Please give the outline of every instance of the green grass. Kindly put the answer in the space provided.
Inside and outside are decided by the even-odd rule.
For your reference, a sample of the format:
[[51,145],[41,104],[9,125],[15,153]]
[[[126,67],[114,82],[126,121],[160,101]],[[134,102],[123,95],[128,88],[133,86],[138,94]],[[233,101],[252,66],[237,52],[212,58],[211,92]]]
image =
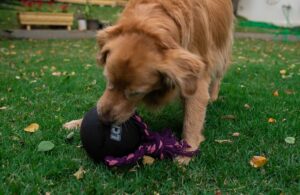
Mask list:
[[300,27],[298,26],[299,27],[288,28],[276,26],[275,25],[261,22],[250,21],[246,19],[241,17],[237,17],[235,23],[235,31],[240,32],[259,33],[265,33],[277,35],[291,35],[300,36]]
[[[55,194],[122,194],[126,193],[151,194],[157,192],[161,194],[214,194],[216,190],[231,194],[281,194],[300,194],[300,75],[300,43],[270,42],[247,40],[236,40],[234,48],[233,65],[224,79],[219,100],[208,107],[205,128],[206,141],[202,144],[201,153],[186,168],[180,168],[170,160],[156,161],[152,166],[138,167],[133,171],[126,169],[109,169],[102,165],[96,165],[87,157],[83,149],[77,147],[80,143],[79,132],[75,131],[74,141],[66,142],[65,138],[69,132],[61,128],[64,122],[82,117],[84,113],[94,105],[106,86],[101,71],[95,64],[96,45],[94,40],[72,41],[46,41],[2,40],[0,44],[0,107],[6,106],[7,110],[0,110],[0,194],[44,194],[48,192]],[[175,102],[159,112],[152,114],[144,108],[139,112],[154,130],[170,127],[180,135],[183,114],[179,103]],[[254,169],[248,164],[253,155],[265,155],[269,162],[261,169]],[[56,146],[52,151],[44,153],[36,151],[38,144],[44,140],[51,140]],[[27,133],[22,130],[33,121],[40,124],[40,130],[33,134]],[[81,165],[87,171],[84,178],[78,182],[73,175]],[[284,140],[288,136],[296,137],[296,145],[287,145]],[[233,144],[217,144],[214,139],[231,139]],[[283,79],[278,72],[284,68],[291,77]],[[222,116],[232,114],[236,116],[236,120],[223,120]],[[55,71],[66,72],[65,76],[56,77],[51,74]],[[272,116],[277,122],[271,125],[266,121]],[[288,95],[283,91],[292,89],[296,94]],[[273,97],[272,92],[279,89],[279,97]],[[232,132],[240,132],[240,137],[231,137]],[[252,107],[248,110],[243,107],[247,103]]]

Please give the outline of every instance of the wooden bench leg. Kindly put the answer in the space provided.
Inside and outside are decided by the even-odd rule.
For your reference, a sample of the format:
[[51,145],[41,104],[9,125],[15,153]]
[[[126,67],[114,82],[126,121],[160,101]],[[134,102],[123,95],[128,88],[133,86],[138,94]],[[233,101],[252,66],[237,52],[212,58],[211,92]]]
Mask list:
[[30,25],[26,25],[26,29],[29,30],[31,30],[31,26]]
[[67,26],[67,30],[70,31],[71,31],[71,26]]

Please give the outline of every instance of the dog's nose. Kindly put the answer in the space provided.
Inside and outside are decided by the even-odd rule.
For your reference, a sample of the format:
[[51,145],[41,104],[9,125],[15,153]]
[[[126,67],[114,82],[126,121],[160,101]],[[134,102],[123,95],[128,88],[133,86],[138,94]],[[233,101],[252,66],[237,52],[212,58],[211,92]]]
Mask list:
[[114,122],[112,114],[113,113],[109,110],[100,110],[100,112],[98,112],[99,119],[103,122],[106,123],[110,123]]

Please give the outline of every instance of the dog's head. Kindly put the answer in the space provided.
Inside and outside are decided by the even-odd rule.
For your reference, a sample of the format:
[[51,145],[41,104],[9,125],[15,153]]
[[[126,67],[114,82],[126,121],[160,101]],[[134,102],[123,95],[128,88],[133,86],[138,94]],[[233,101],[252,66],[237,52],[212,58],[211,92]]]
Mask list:
[[98,55],[98,62],[102,65],[104,69],[103,73],[106,78],[107,84],[106,88],[97,105],[97,110],[103,121],[119,123],[125,122],[135,111],[136,106],[142,102],[152,106],[157,106],[165,104],[175,96],[177,92],[186,97],[193,95],[197,89],[197,81],[204,67],[200,58],[193,54],[179,47],[177,48],[172,47],[168,48],[163,40],[141,33],[136,32],[126,33],[121,33],[119,27],[110,27],[98,33],[98,43],[100,47],[100,51]]

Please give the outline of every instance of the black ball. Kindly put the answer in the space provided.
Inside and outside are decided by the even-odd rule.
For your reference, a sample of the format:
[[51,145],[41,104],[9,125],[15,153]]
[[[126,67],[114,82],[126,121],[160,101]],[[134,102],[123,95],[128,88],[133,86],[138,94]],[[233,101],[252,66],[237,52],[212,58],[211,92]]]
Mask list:
[[88,155],[96,162],[101,162],[106,156],[121,157],[129,154],[135,151],[141,143],[141,136],[142,136],[140,128],[132,118],[127,121],[121,125],[108,125],[101,122],[98,115],[96,108],[92,108],[84,117],[81,125],[80,134],[82,144]]

